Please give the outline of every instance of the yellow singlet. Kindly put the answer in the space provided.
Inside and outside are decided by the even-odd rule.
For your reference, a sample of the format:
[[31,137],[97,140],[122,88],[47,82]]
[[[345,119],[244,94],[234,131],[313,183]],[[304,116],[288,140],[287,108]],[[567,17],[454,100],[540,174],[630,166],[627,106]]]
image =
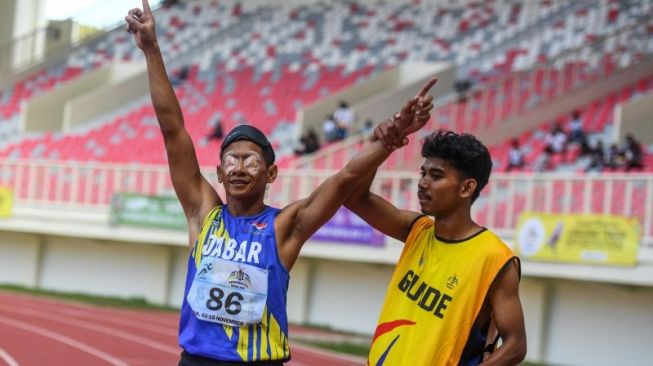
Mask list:
[[421,217],[414,224],[409,234],[388,288],[368,359],[368,365],[411,366],[431,366],[458,365],[472,327],[492,283],[499,272],[515,255],[492,231],[484,230],[464,241],[446,242],[438,239],[434,230],[434,222],[428,217]]

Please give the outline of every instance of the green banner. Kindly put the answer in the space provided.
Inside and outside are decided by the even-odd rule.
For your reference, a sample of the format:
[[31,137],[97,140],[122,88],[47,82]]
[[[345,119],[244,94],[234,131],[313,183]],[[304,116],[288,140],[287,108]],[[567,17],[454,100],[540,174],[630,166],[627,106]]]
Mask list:
[[168,229],[179,230],[187,230],[187,224],[183,210],[177,198],[173,196],[150,196],[138,194],[133,194],[117,193],[112,197],[111,212],[110,220],[112,225],[128,225]]

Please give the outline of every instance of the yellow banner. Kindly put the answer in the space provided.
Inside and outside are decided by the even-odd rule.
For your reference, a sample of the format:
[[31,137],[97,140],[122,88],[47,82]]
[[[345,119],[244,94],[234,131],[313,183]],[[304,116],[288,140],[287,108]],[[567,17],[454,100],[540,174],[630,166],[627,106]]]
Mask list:
[[617,265],[636,265],[640,239],[639,222],[634,218],[606,215],[599,215],[524,213],[519,218],[516,233],[516,249],[522,258],[530,260]]
[[7,217],[11,216],[12,212],[13,202],[13,193],[11,189],[3,187],[0,187],[0,217]]

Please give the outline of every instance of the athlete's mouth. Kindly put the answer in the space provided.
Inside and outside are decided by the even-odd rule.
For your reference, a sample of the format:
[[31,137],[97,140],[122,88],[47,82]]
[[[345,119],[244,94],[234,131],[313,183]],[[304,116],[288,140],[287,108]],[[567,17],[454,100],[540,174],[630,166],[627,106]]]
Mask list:
[[420,191],[418,191],[417,195],[419,200],[421,201],[430,200],[430,196],[424,192]]
[[234,179],[229,181],[232,185],[240,186],[245,185],[249,183],[249,181],[244,179]]

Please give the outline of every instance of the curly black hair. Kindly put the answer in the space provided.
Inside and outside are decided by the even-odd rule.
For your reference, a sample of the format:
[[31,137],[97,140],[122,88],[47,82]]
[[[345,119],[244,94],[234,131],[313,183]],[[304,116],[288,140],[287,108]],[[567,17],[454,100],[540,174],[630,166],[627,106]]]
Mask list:
[[438,130],[425,138],[421,153],[424,158],[440,158],[450,163],[460,174],[462,179],[475,179],[477,183],[476,189],[472,195],[472,204],[479,196],[481,191],[488,183],[492,167],[492,162],[490,154],[488,150],[475,136],[468,134],[459,134],[452,131]]

